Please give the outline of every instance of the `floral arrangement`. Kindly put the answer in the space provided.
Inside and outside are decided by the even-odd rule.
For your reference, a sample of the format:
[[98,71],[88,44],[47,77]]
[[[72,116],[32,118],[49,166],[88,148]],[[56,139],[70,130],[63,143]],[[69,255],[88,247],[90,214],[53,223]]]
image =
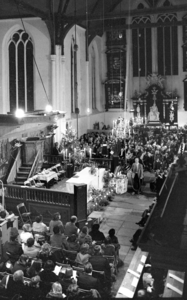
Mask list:
[[90,212],[97,211],[103,211],[105,206],[109,205],[109,201],[112,201],[112,198],[114,194],[114,188],[112,187],[107,187],[106,189],[98,190],[92,187],[91,186],[88,192],[88,195],[90,199],[89,203],[88,201],[87,211],[88,215],[92,213]]

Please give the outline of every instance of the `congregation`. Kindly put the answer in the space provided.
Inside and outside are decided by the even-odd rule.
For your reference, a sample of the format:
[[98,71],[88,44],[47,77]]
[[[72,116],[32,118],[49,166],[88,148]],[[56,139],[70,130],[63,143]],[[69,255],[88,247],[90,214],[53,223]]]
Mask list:
[[[106,236],[99,229],[99,224],[92,224],[92,228],[86,224],[80,230],[78,224],[77,216],[72,216],[69,222],[63,224],[60,213],[56,212],[48,226],[44,223],[41,215],[36,216],[35,220],[32,225],[28,224],[24,224],[20,235],[16,228],[11,228],[10,235],[10,240],[3,245],[3,253],[0,266],[1,268],[1,293],[6,297],[12,297],[16,294],[20,294],[24,298],[27,294],[27,298],[32,299],[36,296],[41,298],[45,297],[54,299],[58,298],[77,299],[88,297],[96,298],[100,297],[109,299],[112,295],[111,291],[113,282],[115,282],[119,267],[124,265],[119,256],[120,244],[113,228],[111,228]],[[150,189],[158,193],[165,179],[171,163],[176,159],[179,147],[183,139],[183,133],[176,131],[175,132],[169,131],[165,132],[159,131],[158,133],[152,132],[147,132],[131,135],[127,135],[125,139],[115,140],[114,136],[101,133],[91,133],[83,135],[80,139],[76,149],[81,148],[86,153],[87,159],[97,159],[104,158],[109,159],[116,154],[120,162],[120,169],[121,173],[126,174],[131,169],[133,173],[133,165],[137,163],[142,165],[142,170],[155,174],[156,181],[150,183]],[[144,227],[156,200],[156,197],[152,204],[142,213],[142,218],[137,224],[141,227]],[[139,228],[134,234],[131,240],[132,246],[131,250],[136,250],[137,246],[137,241],[143,229]],[[56,143],[54,148],[58,151],[58,155],[61,155],[62,151]],[[143,280],[143,290],[147,290],[147,280]],[[148,277],[149,287],[153,288],[152,284],[153,280]],[[72,163],[76,167],[76,159],[72,156]],[[101,160],[101,166],[105,162]],[[62,148],[66,146],[61,143]],[[156,283],[160,280],[160,275]]]
[[[8,297],[12,297],[18,293],[24,298],[27,294],[27,299],[32,299],[36,296],[42,299],[46,297],[54,299],[58,298],[77,299],[85,298],[87,294],[88,299],[102,297],[110,298],[112,283],[116,280],[117,268],[120,262],[119,255],[119,250],[120,246],[118,239],[115,235],[115,230],[111,229],[106,237],[99,229],[99,224],[93,224],[91,231],[86,225],[80,230],[77,226],[77,216],[72,216],[69,222],[64,225],[58,212],[53,215],[48,227],[44,223],[41,215],[37,216],[32,225],[28,224],[24,224],[20,235],[16,228],[12,227],[10,233],[10,240],[3,245],[3,253],[0,266],[1,270],[1,281],[0,285],[1,295]],[[112,258],[112,261],[107,258]]]

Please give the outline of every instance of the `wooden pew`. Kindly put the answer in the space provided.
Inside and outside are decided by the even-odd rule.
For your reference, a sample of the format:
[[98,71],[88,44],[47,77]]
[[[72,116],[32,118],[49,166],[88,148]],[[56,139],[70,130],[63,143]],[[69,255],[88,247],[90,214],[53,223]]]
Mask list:
[[137,287],[143,270],[148,256],[148,252],[142,252],[140,248],[137,248],[137,249],[130,264],[128,269],[117,293],[116,298],[133,298],[135,294],[136,290]]
[[167,276],[165,284],[165,290],[164,288],[163,298],[182,298],[183,294],[184,283],[185,277],[185,272],[174,271],[172,270],[168,270]]

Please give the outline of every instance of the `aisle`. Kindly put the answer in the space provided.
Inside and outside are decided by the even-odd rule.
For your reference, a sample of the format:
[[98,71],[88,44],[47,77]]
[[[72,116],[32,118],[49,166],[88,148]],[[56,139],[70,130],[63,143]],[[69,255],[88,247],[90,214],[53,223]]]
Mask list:
[[114,295],[116,294],[122,281],[130,263],[135,252],[131,250],[131,245],[130,240],[135,232],[139,227],[139,226],[134,223],[138,222],[141,218],[141,213],[153,202],[154,195],[149,196],[143,195],[135,195],[133,196],[129,193],[122,195],[116,195],[110,205],[106,207],[105,211],[104,211],[103,215],[105,219],[101,224],[100,228],[107,236],[109,229],[113,228],[116,230],[116,234],[119,240],[121,246],[120,251],[120,258],[124,261],[124,265],[119,269],[119,273],[117,275],[117,280],[114,284],[113,289]]

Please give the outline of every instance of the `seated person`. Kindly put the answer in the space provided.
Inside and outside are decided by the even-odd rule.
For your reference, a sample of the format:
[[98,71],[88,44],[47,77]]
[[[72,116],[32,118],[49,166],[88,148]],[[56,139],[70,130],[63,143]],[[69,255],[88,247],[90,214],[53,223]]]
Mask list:
[[101,243],[105,241],[105,237],[103,233],[100,231],[99,230],[100,225],[98,224],[93,224],[92,229],[89,234],[92,238],[92,240],[97,242],[97,241],[101,242]]
[[111,269],[109,263],[107,259],[103,257],[101,247],[100,245],[95,245],[94,250],[94,255],[89,258],[89,262],[90,262],[93,268],[93,270],[102,271],[104,271],[106,279],[109,282],[111,282]]
[[76,225],[75,225],[77,222],[77,217],[75,216],[71,216],[70,221],[71,222],[67,222],[65,225],[64,234],[69,237],[70,236],[73,234],[77,234],[76,235],[78,234],[78,229]]
[[[10,240],[5,242],[5,244],[3,246],[3,252],[2,261],[6,261],[10,259],[12,263],[15,263],[23,252],[21,244],[18,241],[19,232],[18,232],[17,228],[12,227],[10,230]],[[10,253],[11,257],[11,259],[6,253],[6,252]]]
[[21,270],[23,271],[24,275],[26,274],[27,266],[27,262],[28,256],[24,255],[23,253],[15,263],[12,270],[13,275],[16,271]]
[[32,263],[32,264],[26,271],[26,277],[27,277],[31,278],[36,276],[39,275],[40,272],[42,268],[42,260],[40,259],[35,259]]
[[131,250],[136,250],[137,248],[137,244],[140,234],[141,236],[142,229],[138,229],[135,233],[130,241],[132,244],[132,246]]
[[81,299],[79,297],[79,288],[77,284],[75,283],[71,284],[70,284],[67,289],[66,291],[66,295],[68,300],[77,300]]
[[52,288],[51,291],[47,294],[46,298],[55,299],[53,298],[58,299],[62,299],[66,298],[66,295],[64,294],[63,293],[61,284],[59,282],[55,282],[52,284]]
[[47,225],[43,223],[43,217],[42,215],[38,215],[37,217],[36,215],[35,222],[33,222],[32,229],[34,233],[34,234],[38,234],[45,235],[48,230]]
[[80,248],[80,245],[77,239],[77,235],[73,234],[71,236],[67,238],[67,243],[65,244],[64,245],[67,251],[68,250],[72,251],[76,251],[78,252]]
[[116,249],[117,253],[120,248],[120,245],[118,241],[118,239],[115,234],[115,228],[114,230],[113,228],[109,230],[108,235],[106,238],[107,242],[113,244],[115,247],[115,251]]
[[23,231],[20,233],[20,238],[22,245],[23,250],[25,245],[26,244],[28,239],[31,238],[33,238],[32,229],[30,224],[24,224],[22,228]]
[[64,248],[64,244],[68,245],[67,244],[67,243],[65,235],[60,232],[60,229],[58,225],[55,225],[53,228],[53,233],[50,237],[50,243],[52,247],[60,248]]
[[55,265],[53,261],[51,260],[47,260],[45,264],[44,263],[44,268],[39,274],[41,281],[46,282],[54,282],[58,281],[59,278],[58,277],[53,271],[54,271]]
[[152,206],[151,204],[147,210],[146,208],[142,214],[142,217],[140,221],[136,223],[138,225],[142,227],[144,227],[144,225],[145,225],[148,218],[151,212],[152,208],[154,204],[152,204]]
[[68,288],[71,284],[75,284],[76,282],[76,281],[73,277],[73,269],[70,267],[68,267],[65,272],[65,274],[64,274],[62,279],[59,280],[59,281],[62,286],[64,292],[66,293],[66,292]]
[[99,290],[100,286],[100,283],[98,279],[93,277],[92,274],[93,269],[91,263],[86,263],[84,267],[84,272],[79,272],[78,276],[78,280],[77,283],[80,288],[87,290],[94,289]]
[[10,298],[8,299],[12,299],[15,295],[19,294],[25,299],[27,299],[28,291],[28,286],[27,288],[24,284],[24,274],[22,270],[18,270],[12,275],[14,276],[6,275],[4,276],[1,282],[2,286],[6,287],[4,291],[1,291],[1,297],[3,293],[6,296]]
[[92,238],[89,234],[88,231],[88,227],[86,226],[84,226],[80,232],[78,236],[78,240],[80,245],[84,244],[85,242],[89,245],[92,245]]
[[57,213],[54,213],[53,218],[50,222],[49,225],[49,230],[51,235],[53,234],[53,230],[54,226],[58,225],[61,233],[64,233],[64,228],[63,224],[61,220],[61,216],[59,212],[55,212]]
[[80,250],[77,254],[77,256],[75,260],[78,264],[83,265],[85,265],[88,261],[91,255],[88,253],[89,249],[89,245],[87,244],[83,244],[80,246]]
[[25,247],[24,248],[24,254],[28,256],[29,257],[36,258],[39,253],[39,248],[38,248],[34,246],[34,240],[33,238],[29,238],[27,241],[27,243]]

